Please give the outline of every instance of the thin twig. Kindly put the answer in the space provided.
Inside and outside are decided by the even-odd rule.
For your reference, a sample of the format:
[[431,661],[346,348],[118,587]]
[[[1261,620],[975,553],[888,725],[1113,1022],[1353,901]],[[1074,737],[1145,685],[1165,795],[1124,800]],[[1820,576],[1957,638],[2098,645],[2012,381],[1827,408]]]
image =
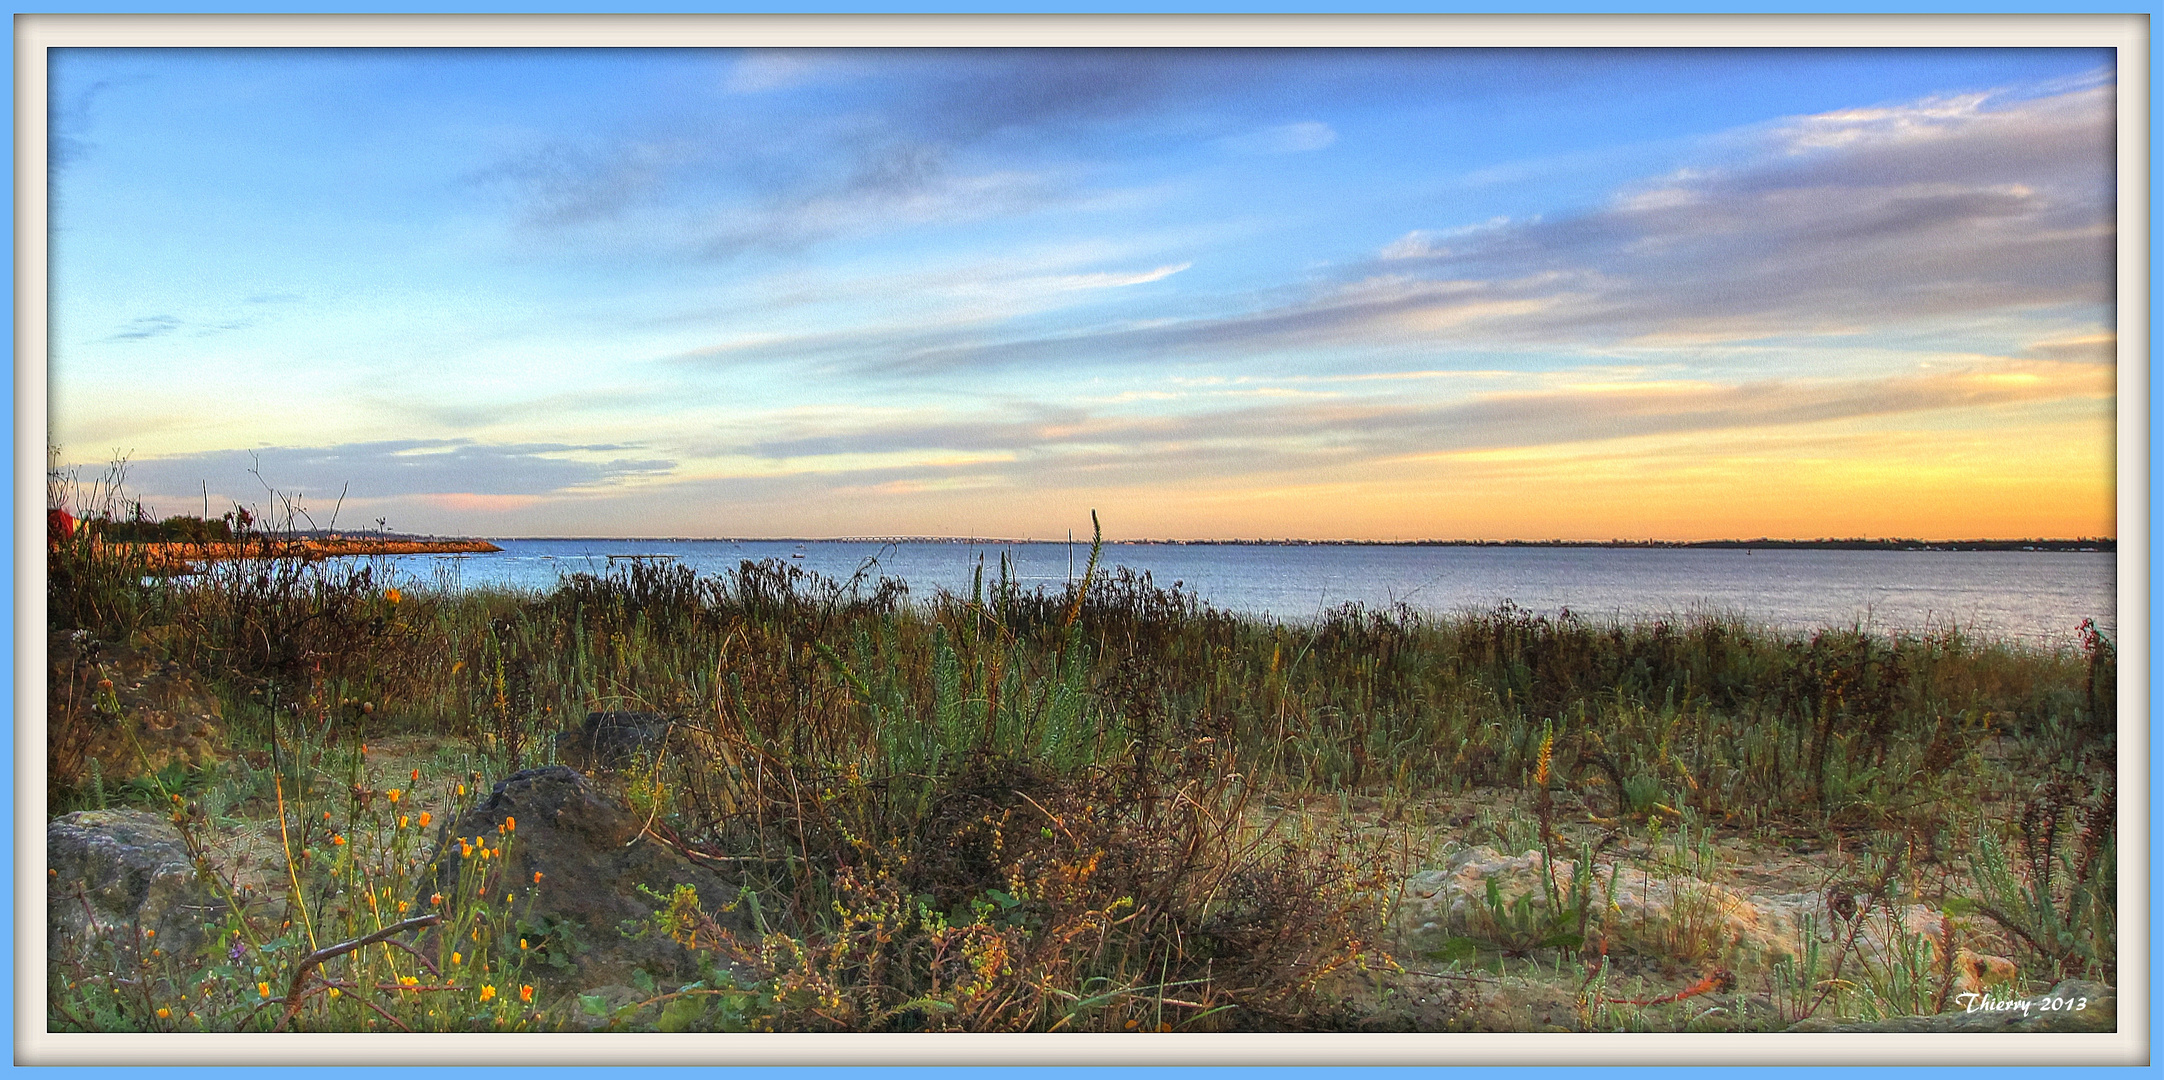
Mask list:
[[362,1002],[379,1015],[383,1016],[389,1022],[410,1033],[413,1029],[378,1005],[374,1001],[362,998]]
[[388,939],[399,933],[439,924],[443,917],[438,914],[429,914],[405,920],[361,938],[317,950],[301,960],[289,984],[289,990],[286,996],[287,1011],[273,1028],[273,1032],[281,1030],[297,1015],[305,999],[304,988],[308,978],[320,964],[336,957]]
[[414,957],[433,975],[441,977],[441,972],[427,956],[413,947],[403,942],[387,939],[382,943],[402,949]]

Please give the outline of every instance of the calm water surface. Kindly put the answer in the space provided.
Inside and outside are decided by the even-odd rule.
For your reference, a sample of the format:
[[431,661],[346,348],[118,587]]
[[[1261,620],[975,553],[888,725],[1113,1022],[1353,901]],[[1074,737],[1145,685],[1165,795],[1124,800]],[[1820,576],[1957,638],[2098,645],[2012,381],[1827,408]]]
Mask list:
[[[1924,631],[1956,626],[1967,632],[2055,645],[2070,642],[2084,618],[2116,635],[2116,556],[2111,553],[2027,552],[1939,552],[1561,548],[1106,544],[1102,562],[1149,572],[1160,586],[1178,582],[1218,608],[1292,621],[1307,619],[1348,602],[1381,607],[1401,602],[1432,615],[1493,608],[1506,600],[1543,614],[1567,609],[1595,620],[1628,620],[1699,613],[1734,614],[1757,623],[1798,630],[1859,624],[1887,631]],[[545,591],[567,573],[607,571],[611,556],[664,556],[709,575],[733,570],[744,560],[778,559],[844,580],[875,559],[872,575],[901,578],[920,599],[942,588],[966,594],[979,561],[994,580],[1004,554],[1023,585],[1059,588],[1085,570],[1087,544],[1051,543],[661,540],[508,540],[502,553],[452,557],[403,557],[390,560],[404,576],[464,587],[502,586]]]

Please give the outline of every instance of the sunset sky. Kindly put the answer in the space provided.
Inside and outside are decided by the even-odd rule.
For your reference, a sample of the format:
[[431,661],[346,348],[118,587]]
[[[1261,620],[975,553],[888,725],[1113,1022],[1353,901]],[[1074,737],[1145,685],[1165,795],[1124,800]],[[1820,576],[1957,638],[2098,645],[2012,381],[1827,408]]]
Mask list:
[[50,442],[88,479],[125,454],[129,488],[160,515],[264,504],[266,483],[342,526],[490,536],[1063,536],[1099,511],[1109,538],[1633,538],[2114,536],[2114,71],[2110,50],[277,51],[56,50],[50,67]]

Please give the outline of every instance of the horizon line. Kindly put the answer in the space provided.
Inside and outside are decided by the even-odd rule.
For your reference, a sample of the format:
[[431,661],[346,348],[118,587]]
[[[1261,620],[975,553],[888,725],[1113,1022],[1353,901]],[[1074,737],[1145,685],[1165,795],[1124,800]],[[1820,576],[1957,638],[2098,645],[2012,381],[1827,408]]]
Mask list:
[[[2117,536],[1920,538],[1903,536],[1785,537],[1758,536],[1699,539],[1570,538],[1402,538],[1384,539],[1284,537],[1278,538],[1151,538],[1103,539],[1104,544],[1177,545],[1444,546],[1545,546],[1668,547],[1731,545],[1869,544],[1978,545],[2030,544],[2075,545],[2117,544]],[[518,541],[542,541],[802,543],[1088,544],[1083,537],[1055,538],[948,535],[735,536],[652,536],[459,534],[461,538]],[[424,535],[383,532],[385,536]],[[347,530],[317,530],[353,534]]]

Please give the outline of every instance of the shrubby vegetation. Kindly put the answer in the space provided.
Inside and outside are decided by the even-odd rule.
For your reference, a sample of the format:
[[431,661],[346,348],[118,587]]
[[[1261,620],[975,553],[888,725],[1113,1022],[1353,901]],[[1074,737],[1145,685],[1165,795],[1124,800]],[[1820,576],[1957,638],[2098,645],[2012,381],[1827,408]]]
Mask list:
[[[1450,618],[1349,606],[1302,624],[1238,618],[1128,569],[1097,567],[1063,589],[1025,590],[991,566],[968,593],[914,597],[871,567],[844,583],[772,561],[705,578],[668,562],[634,561],[534,596],[395,583],[369,563],[239,559],[187,578],[154,577],[121,546],[72,540],[51,551],[50,624],[56,651],[90,641],[143,651],[212,685],[222,705],[224,762],[158,772],[64,758],[83,726],[126,724],[114,710],[55,698],[52,810],[133,800],[168,808],[189,828],[246,804],[280,818],[288,893],[265,907],[234,903],[224,939],[233,956],[170,959],[162,982],[85,969],[56,972],[53,1024],[125,1029],[553,1027],[582,1006],[619,1025],[726,1029],[953,1030],[1318,1029],[1358,1025],[1338,988],[1350,972],[1389,969],[1383,918],[1406,855],[1376,832],[1283,809],[1355,797],[1393,807],[1480,788],[1525,791],[1537,823],[1525,839],[1571,856],[1555,824],[1562,804],[1624,833],[1698,822],[1748,837],[1827,836],[1916,864],[1975,861],[1973,911],[2001,926],[2040,971],[2111,976],[2115,656],[2093,631],[2079,651],[2042,652],[1960,634],[1781,633],[1714,616],[1616,627],[1511,607]],[[381,945],[329,961],[344,1000],[316,991],[303,1010],[275,1008],[307,953],[390,925],[381,905],[412,901],[416,841],[376,788],[426,786],[455,801],[555,754],[554,735],[593,709],[648,710],[677,718],[664,744],[613,779],[674,845],[739,869],[739,897],[656,897],[657,927],[704,943],[731,973],[624,1007],[523,1001],[515,910],[459,897],[443,917],[492,945],[424,964]],[[459,749],[403,784],[370,774],[365,743],[432,735]],[[725,904],[757,912],[758,933],[731,936],[713,918]],[[1583,935],[1523,941],[1508,949],[1590,950]]]

